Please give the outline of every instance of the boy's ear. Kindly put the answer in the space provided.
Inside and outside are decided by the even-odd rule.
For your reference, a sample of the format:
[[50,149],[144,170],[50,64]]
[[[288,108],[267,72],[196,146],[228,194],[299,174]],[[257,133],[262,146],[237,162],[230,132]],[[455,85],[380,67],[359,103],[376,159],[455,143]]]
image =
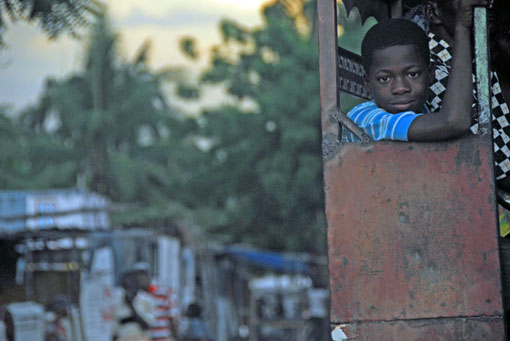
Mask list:
[[423,6],[423,14],[431,24],[438,25],[442,24],[442,22],[440,18],[438,5],[437,5],[436,1],[425,1],[424,5]]

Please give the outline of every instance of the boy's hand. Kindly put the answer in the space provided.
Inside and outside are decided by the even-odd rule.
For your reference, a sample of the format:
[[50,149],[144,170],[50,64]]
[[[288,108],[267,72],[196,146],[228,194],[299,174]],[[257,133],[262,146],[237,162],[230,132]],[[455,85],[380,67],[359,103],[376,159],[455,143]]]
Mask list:
[[491,8],[492,6],[493,0],[456,0],[454,6],[456,10],[456,26],[459,27],[470,28],[473,26],[474,8],[475,6],[479,6]]

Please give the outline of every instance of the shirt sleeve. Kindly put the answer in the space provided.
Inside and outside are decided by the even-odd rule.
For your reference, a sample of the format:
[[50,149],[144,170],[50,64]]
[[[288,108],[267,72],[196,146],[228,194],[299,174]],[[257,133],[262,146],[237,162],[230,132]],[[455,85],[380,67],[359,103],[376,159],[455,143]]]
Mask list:
[[420,114],[410,111],[394,114],[389,113],[380,108],[373,102],[367,102],[357,106],[350,111],[347,115],[349,117],[373,139],[376,141],[383,140],[408,141],[408,130],[412,123]]
[[156,305],[154,300],[152,296],[140,290],[135,297],[133,304],[133,306],[140,317],[151,326],[155,324],[156,320]]

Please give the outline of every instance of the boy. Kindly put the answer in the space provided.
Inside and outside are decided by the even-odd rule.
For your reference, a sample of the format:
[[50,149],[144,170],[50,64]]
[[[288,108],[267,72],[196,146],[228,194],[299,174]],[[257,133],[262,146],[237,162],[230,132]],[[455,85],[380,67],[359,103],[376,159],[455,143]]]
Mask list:
[[433,71],[429,62],[428,38],[419,26],[405,19],[392,19],[378,23],[367,32],[362,44],[362,62],[366,72],[365,82],[374,100],[354,107],[347,115],[370,136],[375,140],[424,141],[435,141],[457,137],[468,132],[471,124],[471,113],[473,85],[471,79],[472,62],[470,34],[473,20],[473,6],[488,6],[488,0],[460,0],[455,3],[456,9],[456,17],[454,29],[454,46],[452,68],[442,107],[439,111],[422,115],[428,111],[424,107]]

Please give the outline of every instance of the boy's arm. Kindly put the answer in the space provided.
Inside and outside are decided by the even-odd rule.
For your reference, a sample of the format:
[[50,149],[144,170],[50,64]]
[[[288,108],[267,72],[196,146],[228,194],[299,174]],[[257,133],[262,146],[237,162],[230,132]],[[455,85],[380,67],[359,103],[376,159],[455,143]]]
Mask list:
[[465,133],[469,130],[471,123],[471,109],[473,99],[471,41],[471,29],[473,21],[473,6],[488,6],[489,0],[458,0],[457,6],[453,53],[452,67],[442,107],[438,112],[422,115],[415,119],[411,125],[408,132],[408,137],[409,141],[435,141],[450,138],[457,137]]

